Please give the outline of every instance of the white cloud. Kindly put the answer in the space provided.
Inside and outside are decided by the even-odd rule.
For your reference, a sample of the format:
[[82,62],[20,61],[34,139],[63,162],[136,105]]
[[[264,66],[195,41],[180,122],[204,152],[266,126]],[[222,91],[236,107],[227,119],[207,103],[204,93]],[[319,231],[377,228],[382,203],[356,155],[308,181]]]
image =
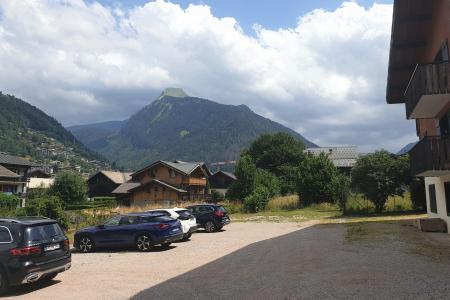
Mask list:
[[296,28],[269,30],[255,24],[256,37],[246,35],[234,18],[216,18],[206,5],[190,5],[185,11],[177,5],[160,0],[135,8],[109,7],[77,0],[26,0],[18,1],[0,0],[0,90],[16,95],[41,108],[66,124],[83,123],[125,118],[152,100],[164,87],[175,86],[183,87],[188,93],[220,102],[234,104],[246,104],[259,113],[287,125],[320,144],[356,144],[367,150],[383,147],[393,150],[414,139],[413,124],[404,121],[404,106],[387,106],[384,99],[392,6],[375,4],[367,9],[354,2],[345,2],[335,11],[317,10],[299,17]]

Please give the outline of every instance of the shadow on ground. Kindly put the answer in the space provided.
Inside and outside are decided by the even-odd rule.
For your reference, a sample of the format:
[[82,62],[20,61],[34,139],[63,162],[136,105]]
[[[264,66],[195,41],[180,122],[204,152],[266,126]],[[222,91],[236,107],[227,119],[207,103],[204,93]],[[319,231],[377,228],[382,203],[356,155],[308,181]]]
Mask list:
[[205,265],[136,294],[132,299],[277,299],[318,299],[347,298],[388,299],[447,298],[450,293],[450,235],[420,233],[409,221],[372,222],[345,224],[326,224],[313,226],[279,237],[255,243]]

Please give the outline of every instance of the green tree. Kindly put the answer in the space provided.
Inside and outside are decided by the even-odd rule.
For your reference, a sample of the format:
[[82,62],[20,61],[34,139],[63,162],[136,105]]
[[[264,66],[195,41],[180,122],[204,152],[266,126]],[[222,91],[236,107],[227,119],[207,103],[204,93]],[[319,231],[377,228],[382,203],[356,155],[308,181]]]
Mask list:
[[58,174],[55,179],[54,183],[51,188],[50,193],[60,198],[64,206],[68,204],[79,203],[86,201],[87,189],[87,184],[83,178],[77,173],[73,172],[66,171]]
[[298,169],[297,192],[299,196],[301,206],[308,206],[315,203],[332,202],[336,201],[337,195],[340,193],[336,189],[339,183],[342,179],[339,178],[340,174],[327,155],[322,153],[318,156],[308,153],[300,164]]
[[265,187],[268,191],[270,199],[271,198],[279,194],[280,194],[280,183],[278,179],[275,175],[268,171],[261,169],[256,169],[254,176],[252,192],[256,189],[261,186]]
[[294,176],[296,167],[298,166],[303,159],[305,148],[303,142],[286,133],[277,133],[273,134],[266,134],[262,135],[252,143],[248,150],[243,153],[251,156],[257,168],[260,168],[268,171],[276,175],[280,180],[282,194],[286,194],[295,192],[295,186],[296,176]]
[[243,199],[253,191],[254,185],[254,178],[256,170],[256,166],[252,159],[249,155],[242,155],[236,166],[235,172],[236,180],[229,189],[227,193],[227,198],[232,199]]
[[381,213],[389,196],[402,196],[406,185],[408,185],[411,179],[410,175],[409,160],[407,156],[397,157],[385,150],[381,150],[371,154],[366,155],[358,159],[356,164],[352,171],[352,186],[360,192],[374,204],[376,212]]

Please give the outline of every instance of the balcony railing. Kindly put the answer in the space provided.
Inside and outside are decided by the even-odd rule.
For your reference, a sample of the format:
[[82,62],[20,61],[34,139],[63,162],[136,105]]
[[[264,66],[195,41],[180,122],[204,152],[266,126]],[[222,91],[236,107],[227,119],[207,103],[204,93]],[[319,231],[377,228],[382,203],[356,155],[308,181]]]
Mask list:
[[443,171],[450,171],[450,137],[433,136],[433,137],[427,136],[420,141],[410,150],[411,170],[412,174],[415,175],[431,176],[438,175]]
[[[407,118],[433,118],[434,116],[425,115],[423,116],[412,116],[412,114],[422,97],[428,95],[441,95],[450,93],[450,62],[441,62],[439,63],[421,64],[417,65],[412,75],[404,94],[405,98],[406,110]],[[435,104],[427,104],[431,106]]]

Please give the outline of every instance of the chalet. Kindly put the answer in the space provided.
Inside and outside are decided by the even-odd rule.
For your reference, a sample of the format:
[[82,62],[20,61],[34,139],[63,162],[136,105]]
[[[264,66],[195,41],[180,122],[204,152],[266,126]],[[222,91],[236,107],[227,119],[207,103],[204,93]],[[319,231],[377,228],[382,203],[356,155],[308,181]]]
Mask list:
[[49,174],[45,172],[43,168],[31,168],[28,174],[27,190],[38,188],[49,188],[53,185],[54,181],[54,178]]
[[27,183],[29,179],[28,172],[31,167],[36,167],[39,166],[25,159],[4,153],[0,153],[0,192],[10,194],[19,194],[17,195],[25,194],[27,190]]
[[130,205],[142,205],[154,203],[171,203],[175,204],[187,201],[206,201],[210,199],[210,195],[207,186],[207,178],[211,173],[205,164],[201,162],[165,161],[160,160],[131,174],[131,180],[117,187],[112,193],[128,201]]
[[220,170],[213,174],[209,177],[209,181],[211,189],[223,195],[225,195],[227,191],[230,187],[236,180],[236,176],[234,174]]
[[118,172],[108,171],[99,171],[88,179],[88,183],[89,197],[114,196],[112,193],[117,187],[131,179],[131,173]]
[[344,174],[350,175],[351,171],[360,155],[357,151],[357,146],[345,146],[343,147],[327,147],[307,148],[305,151],[310,153],[314,155],[318,155],[321,153],[323,153],[329,157],[335,167]]
[[395,0],[392,27],[391,42],[387,81],[386,99],[388,104],[404,104],[407,119],[415,120],[417,136],[419,140],[409,152],[412,174],[424,178],[429,220],[423,220],[424,224],[444,224],[436,227],[444,231],[446,223],[450,226],[450,75],[450,53],[449,48],[450,28],[449,24],[450,14],[450,2],[446,0]]

